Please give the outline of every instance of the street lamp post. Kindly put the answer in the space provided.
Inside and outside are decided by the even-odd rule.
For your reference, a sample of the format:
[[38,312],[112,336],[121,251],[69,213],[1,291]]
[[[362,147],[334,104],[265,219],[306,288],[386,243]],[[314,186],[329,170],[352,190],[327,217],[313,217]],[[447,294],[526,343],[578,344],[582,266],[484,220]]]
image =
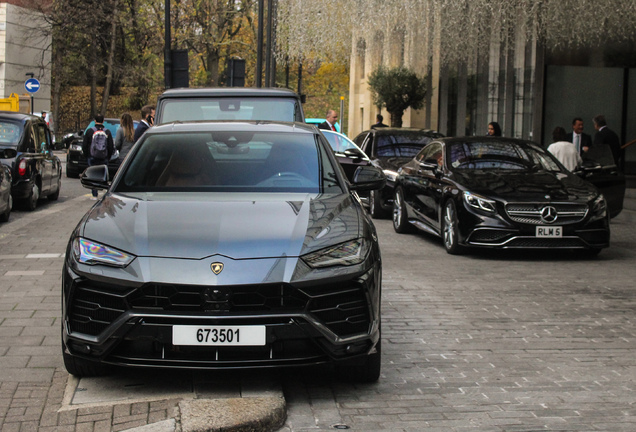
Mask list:
[[166,90],[172,87],[172,73],[171,38],[171,31],[170,8],[170,0],[165,0],[165,35],[164,64],[165,86]]

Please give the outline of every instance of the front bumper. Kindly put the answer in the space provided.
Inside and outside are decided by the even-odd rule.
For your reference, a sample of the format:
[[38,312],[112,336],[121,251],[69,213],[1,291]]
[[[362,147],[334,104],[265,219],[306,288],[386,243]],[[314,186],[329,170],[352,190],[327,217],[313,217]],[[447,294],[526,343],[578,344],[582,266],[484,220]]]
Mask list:
[[[108,364],[132,366],[208,369],[308,365],[334,361],[361,362],[372,352],[379,339],[379,300],[380,272],[379,263],[352,277],[346,278],[338,277],[323,282],[275,283],[213,287],[170,283],[125,284],[113,289],[113,281],[93,279],[74,271],[67,263],[64,268],[63,285],[64,297],[63,348],[67,354]],[[266,330],[266,343],[262,346],[177,346],[172,344],[172,329],[176,325],[213,326],[263,325]],[[214,288],[221,297],[217,299],[209,288]],[[232,301],[224,301],[227,294]]]
[[[486,215],[468,208],[464,205],[462,209],[461,222],[459,227],[460,237],[460,244],[469,247],[508,249],[600,249],[609,247],[610,241],[610,235],[609,216],[594,219],[588,214],[575,221],[571,220],[564,223],[547,224],[513,221],[507,215],[502,216],[500,211],[494,215]],[[562,231],[560,237],[538,237],[536,228],[540,225],[550,227],[560,227]]]

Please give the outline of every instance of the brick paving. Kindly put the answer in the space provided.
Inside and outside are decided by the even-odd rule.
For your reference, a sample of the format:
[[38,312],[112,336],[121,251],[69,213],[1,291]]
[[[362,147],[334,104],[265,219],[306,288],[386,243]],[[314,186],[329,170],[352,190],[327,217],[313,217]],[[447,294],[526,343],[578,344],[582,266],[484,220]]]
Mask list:
[[64,179],[63,192],[58,203],[41,202],[35,213],[17,210],[12,213],[9,223],[0,224],[0,430],[5,432],[50,431],[77,431],[96,432],[119,431],[154,423],[175,417],[179,399],[137,403],[118,403],[111,406],[87,407],[62,406],[69,376],[63,365],[60,344],[60,306],[61,272],[66,243],[77,222],[93,203],[75,181]]
[[[627,211],[612,221],[612,246],[595,258],[564,252],[504,252],[476,253],[457,257],[447,255],[439,241],[425,234],[395,235],[389,220],[377,222],[384,263],[383,298],[383,372],[379,383],[370,386],[342,383],[324,374],[297,372],[284,381],[288,415],[287,424],[281,431],[304,432],[342,428],[358,431],[632,431],[636,430],[636,258],[636,211]],[[633,193],[629,205],[634,209]]]
[[[289,417],[283,431],[333,430],[346,427],[358,431],[636,431],[636,293],[634,289],[636,253],[636,194],[631,194],[628,204],[633,207],[612,222],[612,247],[593,259],[567,253],[505,252],[448,257],[439,241],[425,235],[395,235],[389,221],[377,221],[384,263],[383,322],[383,376],[376,385],[356,385],[337,381],[327,368],[269,373],[283,383]],[[75,181],[65,179],[59,203],[44,203],[34,212],[15,211],[9,223],[0,224],[0,431],[121,431],[178,417],[178,398],[146,402],[120,402],[97,406],[75,406],[65,403],[68,378],[60,352],[60,294],[62,261],[66,243],[79,218],[93,204]]]

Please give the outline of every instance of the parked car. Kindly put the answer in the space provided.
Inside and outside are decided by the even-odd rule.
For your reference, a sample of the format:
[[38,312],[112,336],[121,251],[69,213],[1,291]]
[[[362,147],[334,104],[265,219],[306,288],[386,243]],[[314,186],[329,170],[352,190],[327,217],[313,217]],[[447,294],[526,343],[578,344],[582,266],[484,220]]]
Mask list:
[[302,106],[303,99],[296,93],[288,89],[270,88],[232,88],[191,88],[169,89],[159,96],[156,108],[155,125],[177,121],[204,120],[254,120],[277,121],[305,121]]
[[357,167],[371,165],[371,162],[367,155],[354,143],[344,135],[337,132],[325,130],[321,130],[322,134],[326,138],[335,154],[337,160],[344,169],[347,179],[352,183]]
[[377,381],[381,365],[380,312],[381,280],[380,252],[375,228],[353,192],[383,186],[385,179],[379,168],[362,166],[349,186],[326,140],[316,128],[299,123],[251,122],[178,122],[151,127],[134,147],[110,185],[106,166],[89,167],[81,176],[84,187],[109,189],[78,224],[69,241],[63,272],[63,297],[62,342],[65,367],[72,375],[85,376],[107,373],[109,365],[185,368],[225,368],[289,366],[334,362],[343,376],[362,381]]
[[[63,139],[64,146],[68,149],[66,163],[66,176],[70,178],[78,178],[81,173],[88,167],[88,163],[82,152],[83,137],[86,132],[95,126],[95,121],[93,120],[82,131],[65,135]],[[104,127],[110,131],[114,141],[120,125],[120,119],[116,118],[104,118]],[[121,158],[113,158],[108,162],[109,172],[112,178],[118,169],[121,162]],[[134,127],[137,127],[139,121],[134,121]]]
[[[415,228],[441,237],[448,253],[456,254],[470,248],[583,249],[595,254],[610,244],[610,201],[596,186],[564,168],[549,152],[532,142],[508,138],[482,137],[460,137],[435,140],[423,149],[409,162],[400,168],[396,182],[393,216],[393,225],[396,232],[405,233]],[[625,187],[624,178],[615,177],[616,186],[610,184],[606,174],[601,174],[599,178],[606,183],[608,193]],[[599,165],[582,170],[590,181],[604,169]]]
[[353,140],[371,160],[372,164],[382,169],[387,177],[387,183],[384,189],[377,191],[372,191],[366,196],[360,196],[368,202],[369,212],[373,218],[383,218],[388,216],[392,210],[395,183],[398,168],[409,161],[425,146],[435,139],[444,136],[436,131],[423,129],[386,127],[364,131],[357,135]]
[[[5,164],[0,164],[0,222],[8,222],[13,205],[13,199],[11,194],[12,180],[11,170]],[[11,153],[15,150],[9,149],[0,149],[0,159],[11,159]]]
[[57,200],[61,189],[61,161],[53,152],[53,146],[51,134],[43,119],[39,117],[21,113],[5,111],[0,111],[0,150],[5,150],[0,162],[10,168],[12,179],[12,192],[13,200],[17,203],[21,203],[29,210],[35,210],[38,200],[45,197],[51,200]]

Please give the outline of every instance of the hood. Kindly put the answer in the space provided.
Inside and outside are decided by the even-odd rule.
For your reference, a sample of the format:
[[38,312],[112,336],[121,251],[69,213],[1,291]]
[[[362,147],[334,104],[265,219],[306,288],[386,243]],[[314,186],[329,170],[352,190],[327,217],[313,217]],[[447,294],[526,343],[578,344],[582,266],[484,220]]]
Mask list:
[[361,232],[358,214],[349,195],[284,194],[172,193],[140,194],[129,196],[109,193],[90,210],[83,220],[79,235],[91,240],[140,256],[199,259],[218,254],[234,259],[285,257],[295,257],[334,244],[359,237]]
[[455,174],[459,183],[463,185],[472,192],[493,198],[498,198],[505,201],[558,201],[573,202],[577,201],[586,202],[597,196],[598,192],[594,186],[575,175],[558,172],[538,171],[534,172],[520,171],[482,171],[476,170],[469,173],[457,172]]

